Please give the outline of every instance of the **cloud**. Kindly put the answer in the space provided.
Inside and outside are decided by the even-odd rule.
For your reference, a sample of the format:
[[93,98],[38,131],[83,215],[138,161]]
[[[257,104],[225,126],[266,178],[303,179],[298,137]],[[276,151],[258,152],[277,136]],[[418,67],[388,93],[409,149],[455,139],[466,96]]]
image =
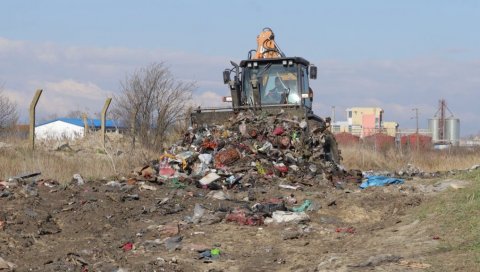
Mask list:
[[[0,83],[5,83],[6,94],[18,101],[22,108],[22,116],[27,116],[30,100],[36,88],[43,88],[45,92],[41,100],[43,111],[62,113],[71,109],[82,109],[87,106],[91,111],[99,111],[106,97],[118,92],[122,80],[130,73],[153,62],[165,62],[177,79],[196,82],[198,87],[194,94],[194,102],[204,107],[228,106],[221,102],[221,97],[229,94],[228,88],[223,84],[221,76],[223,69],[229,66],[229,58],[224,56],[209,56],[200,54],[156,48],[150,49],[115,47],[68,46],[51,43],[33,42],[12,40],[0,37]],[[421,120],[420,124],[426,127],[426,120],[435,114],[439,98],[445,98],[451,110],[462,122],[462,135],[475,133],[480,130],[476,120],[480,114],[480,110],[477,104],[480,98],[480,59],[451,59],[447,57],[419,56],[407,59],[384,59],[355,61],[341,60],[312,60],[318,66],[318,79],[310,82],[315,94],[314,101],[314,109],[317,114],[324,117],[332,115],[332,106],[335,106],[337,120],[345,119],[345,108],[357,106],[377,106],[385,109],[385,120],[399,122],[401,128],[413,128],[415,124],[412,108],[419,108]]]
[[[42,86],[43,92],[37,105],[37,114],[41,119],[53,115],[62,115],[75,110],[80,110],[92,114],[100,111],[106,98],[112,96],[110,92],[101,88],[92,82],[80,82],[68,79],[56,82],[40,81],[33,81],[28,84],[31,91],[10,89],[6,89],[5,93],[12,101],[16,102],[20,110],[25,113],[28,112],[31,100],[35,92],[35,86]],[[26,120],[26,115],[24,114],[22,119]]]
[[56,82],[38,82],[33,84],[45,86],[45,89],[52,93],[55,96],[64,96],[68,98],[77,99],[86,99],[95,100],[104,99],[107,92],[102,89],[98,86],[91,82],[84,83],[69,79]]
[[211,91],[205,91],[195,97],[194,102],[196,105],[200,105],[203,107],[225,107],[229,106],[229,104],[222,101],[223,97],[223,96],[218,94],[218,93]]
[[25,43],[20,41],[11,40],[4,38],[0,37],[0,56],[1,56],[14,52],[18,52],[23,50],[24,48]]

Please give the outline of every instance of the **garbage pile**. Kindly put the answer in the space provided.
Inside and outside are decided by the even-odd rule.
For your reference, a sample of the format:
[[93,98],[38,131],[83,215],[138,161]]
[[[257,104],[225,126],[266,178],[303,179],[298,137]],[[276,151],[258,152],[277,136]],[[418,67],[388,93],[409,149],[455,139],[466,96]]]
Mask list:
[[193,182],[199,187],[212,189],[231,188],[235,186],[250,187],[257,183],[280,181],[284,183],[313,185],[326,182],[334,184],[334,180],[345,179],[347,174],[341,166],[329,160],[324,150],[325,134],[319,127],[308,133],[307,121],[289,115],[282,111],[275,115],[268,114],[256,115],[253,111],[242,112],[231,118],[227,124],[203,126],[195,129],[191,128],[186,132],[181,140],[167,150],[159,159],[154,161],[150,165],[134,170],[135,178],[161,182],[167,182],[172,179]]

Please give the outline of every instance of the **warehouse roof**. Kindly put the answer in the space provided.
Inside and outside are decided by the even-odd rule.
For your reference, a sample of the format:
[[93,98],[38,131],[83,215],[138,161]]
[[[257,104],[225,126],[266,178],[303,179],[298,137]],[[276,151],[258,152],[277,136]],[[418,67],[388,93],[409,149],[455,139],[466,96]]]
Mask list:
[[[83,119],[79,118],[55,118],[57,119],[50,120],[43,123],[37,125],[37,127],[58,121],[69,123],[74,125],[83,127],[84,125]],[[87,122],[88,126],[98,128],[102,127],[101,126],[101,120],[99,119],[87,119]],[[106,128],[113,128],[118,127],[118,123],[117,125],[113,120],[106,120]]]

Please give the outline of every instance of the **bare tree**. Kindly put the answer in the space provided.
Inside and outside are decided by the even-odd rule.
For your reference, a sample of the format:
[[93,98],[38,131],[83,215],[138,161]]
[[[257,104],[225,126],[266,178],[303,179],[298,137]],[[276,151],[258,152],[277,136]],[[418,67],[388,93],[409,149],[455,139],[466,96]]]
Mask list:
[[19,116],[18,113],[17,109],[17,105],[16,103],[11,101],[3,92],[3,89],[0,85],[0,131],[4,131],[4,130],[12,128],[17,124]]
[[126,76],[125,80],[121,82],[121,94],[115,97],[114,102],[113,111],[119,120],[128,127],[129,126],[134,144],[136,136],[142,144],[158,149],[160,149],[166,137],[173,129],[176,123],[186,118],[186,111],[193,91],[195,87],[195,83],[191,82],[184,82],[175,78],[164,63],[154,63],[136,71],[132,74]]

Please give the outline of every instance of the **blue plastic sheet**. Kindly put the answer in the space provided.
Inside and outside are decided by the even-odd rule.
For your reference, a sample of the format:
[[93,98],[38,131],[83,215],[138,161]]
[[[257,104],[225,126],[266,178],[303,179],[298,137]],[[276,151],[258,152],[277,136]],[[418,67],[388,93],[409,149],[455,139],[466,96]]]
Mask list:
[[405,182],[403,181],[405,180],[396,178],[381,176],[369,176],[367,180],[363,182],[360,186],[361,189],[364,189],[368,187],[377,186],[384,186],[392,184],[401,184]]

